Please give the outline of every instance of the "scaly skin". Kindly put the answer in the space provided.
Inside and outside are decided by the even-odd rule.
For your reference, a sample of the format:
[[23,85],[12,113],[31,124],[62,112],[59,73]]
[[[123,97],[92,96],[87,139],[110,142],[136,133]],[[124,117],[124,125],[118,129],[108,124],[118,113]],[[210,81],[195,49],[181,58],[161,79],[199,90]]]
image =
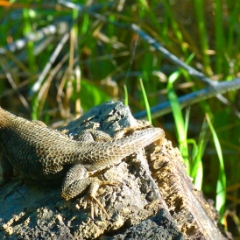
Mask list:
[[[149,128],[131,133],[130,135],[119,139],[113,139],[109,141],[101,141],[97,142],[89,140],[82,140],[78,141],[72,140],[68,137],[57,131],[46,127],[38,122],[30,121],[24,119],[16,116],[0,108],[0,137],[1,159],[1,164],[3,172],[3,181],[7,182],[11,180],[13,176],[13,169],[19,173],[24,178],[29,178],[38,181],[50,181],[56,179],[63,178],[65,173],[65,178],[63,182],[62,195],[66,200],[73,198],[83,192],[86,188],[90,186],[89,195],[93,199],[99,204],[101,208],[105,211],[102,206],[95,197],[98,187],[105,184],[115,184],[110,182],[103,182],[96,178],[92,178],[88,177],[88,171],[99,171],[112,166],[121,162],[122,159],[130,155],[140,149],[164,137],[164,133],[162,129],[158,128]],[[98,139],[101,135],[101,131],[97,131]],[[105,140],[106,134],[103,132],[103,139]]]

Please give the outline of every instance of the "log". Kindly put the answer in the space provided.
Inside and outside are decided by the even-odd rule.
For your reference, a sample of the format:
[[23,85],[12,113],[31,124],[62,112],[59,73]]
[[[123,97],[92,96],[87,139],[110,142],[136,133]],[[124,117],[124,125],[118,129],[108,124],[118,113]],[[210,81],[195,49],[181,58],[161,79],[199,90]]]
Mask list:
[[[35,183],[20,179],[16,176],[11,182],[0,189],[0,239],[7,239],[139,239],[204,239],[208,240],[227,239],[219,224],[219,215],[210,202],[204,199],[203,195],[195,189],[190,178],[187,174],[183,161],[178,149],[173,147],[170,141],[164,138],[160,141],[149,146],[124,159],[121,163],[102,172],[98,176],[100,180],[118,182],[118,185],[101,187],[98,191],[97,197],[110,216],[109,220],[98,208],[94,208],[94,219],[91,218],[89,206],[85,210],[83,205],[79,200],[82,196],[77,197],[67,202],[60,198],[61,183],[57,186],[40,186]],[[101,105],[94,107],[81,117],[71,122],[60,130],[73,139],[84,129],[96,129],[106,132],[112,136],[117,130],[128,127],[139,127],[147,123],[134,119],[128,107],[119,102],[110,101]]]

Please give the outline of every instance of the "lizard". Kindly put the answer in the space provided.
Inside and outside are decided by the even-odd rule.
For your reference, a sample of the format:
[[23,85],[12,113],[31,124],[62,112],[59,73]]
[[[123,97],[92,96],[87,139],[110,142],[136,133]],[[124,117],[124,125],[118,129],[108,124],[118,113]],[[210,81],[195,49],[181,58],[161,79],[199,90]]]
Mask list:
[[[123,130],[122,133],[116,133],[116,136],[112,138],[106,133],[97,130],[93,130],[83,133],[78,140],[74,140],[59,131],[49,128],[42,122],[30,121],[14,115],[0,107],[0,160],[2,171],[3,185],[12,180],[15,171],[24,178],[29,178],[38,182],[47,182],[58,181],[63,178],[61,195],[65,200],[69,200],[87,191],[87,198],[91,200],[91,204],[94,200],[108,217],[108,215],[105,209],[99,201],[96,196],[99,187],[103,185],[113,185],[117,183],[100,180],[96,177],[89,176],[89,172],[98,172],[120,163],[122,159],[164,137],[164,131],[160,128],[147,128],[134,131],[131,128]],[[88,136],[96,136],[96,141]]]

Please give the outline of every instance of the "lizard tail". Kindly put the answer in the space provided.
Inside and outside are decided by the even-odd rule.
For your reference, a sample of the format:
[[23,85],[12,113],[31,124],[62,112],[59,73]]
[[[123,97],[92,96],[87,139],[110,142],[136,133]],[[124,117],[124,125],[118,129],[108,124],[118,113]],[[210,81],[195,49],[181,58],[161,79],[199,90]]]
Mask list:
[[113,153],[117,156],[121,158],[127,157],[128,156],[132,154],[138,150],[147,146],[154,142],[162,139],[165,135],[164,131],[160,128],[149,128],[142,130],[133,132],[132,134],[123,138],[113,141]]

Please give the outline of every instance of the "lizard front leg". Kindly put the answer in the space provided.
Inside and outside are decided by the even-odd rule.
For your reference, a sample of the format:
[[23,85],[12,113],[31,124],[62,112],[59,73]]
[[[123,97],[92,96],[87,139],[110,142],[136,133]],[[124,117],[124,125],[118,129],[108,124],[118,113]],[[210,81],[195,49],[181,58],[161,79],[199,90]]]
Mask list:
[[88,177],[88,173],[85,167],[80,164],[77,164],[70,168],[70,169],[67,173],[62,186],[62,192],[61,194],[64,199],[68,200],[75,197],[83,192],[88,189],[88,192],[84,198],[87,202],[87,204],[90,199],[91,207],[91,217],[94,218],[93,209],[93,202],[94,200],[109,219],[109,216],[103,206],[96,197],[97,190],[98,190],[100,186],[105,185],[116,185],[116,183],[107,181],[100,181],[98,178],[94,177]]

